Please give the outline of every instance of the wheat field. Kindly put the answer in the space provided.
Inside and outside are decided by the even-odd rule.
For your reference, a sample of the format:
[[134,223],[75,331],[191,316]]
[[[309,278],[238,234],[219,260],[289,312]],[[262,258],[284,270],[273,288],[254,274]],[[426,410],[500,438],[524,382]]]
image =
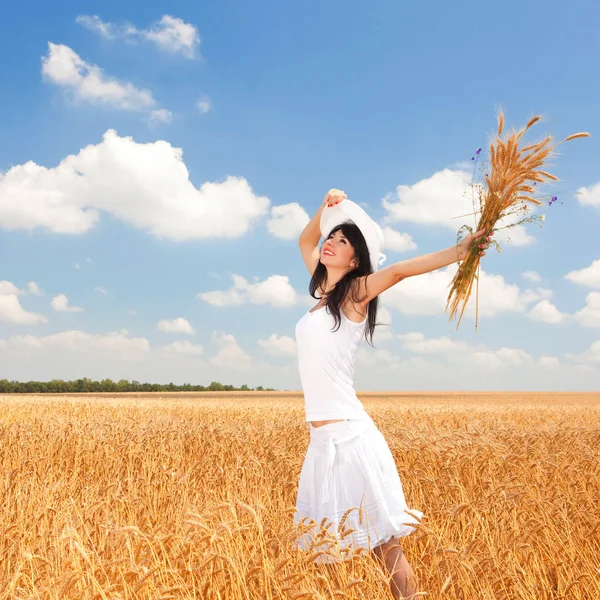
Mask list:
[[[209,600],[276,599],[391,599],[387,575],[366,551],[339,565],[311,564],[311,554],[292,550],[291,524],[299,475],[309,438],[300,393],[253,393],[62,396],[0,396],[0,599],[205,599]],[[400,543],[417,577],[421,597],[436,599],[600,599],[600,394],[389,393],[358,394],[385,437],[394,456],[409,506],[426,513],[419,527]]]

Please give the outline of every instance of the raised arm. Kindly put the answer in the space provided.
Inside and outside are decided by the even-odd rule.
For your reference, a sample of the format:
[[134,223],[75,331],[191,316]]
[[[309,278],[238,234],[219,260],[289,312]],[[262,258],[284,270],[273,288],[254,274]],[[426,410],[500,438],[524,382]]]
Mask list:
[[[485,230],[482,229],[464,238],[458,245],[403,261],[400,261],[366,276],[361,277],[359,281],[360,291],[360,297],[364,297],[362,302],[363,306],[383,292],[405,278],[430,272],[464,259],[471,244],[475,242],[485,234]],[[489,234],[484,243],[480,244],[480,255],[484,255],[493,234]]]
[[320,226],[320,219],[323,208],[327,205],[334,205],[340,202],[347,197],[343,191],[335,189],[331,189],[325,197],[323,202],[311,220],[306,226],[299,237],[298,244],[300,248],[303,259],[311,275],[313,274],[319,261],[319,242],[321,237]]

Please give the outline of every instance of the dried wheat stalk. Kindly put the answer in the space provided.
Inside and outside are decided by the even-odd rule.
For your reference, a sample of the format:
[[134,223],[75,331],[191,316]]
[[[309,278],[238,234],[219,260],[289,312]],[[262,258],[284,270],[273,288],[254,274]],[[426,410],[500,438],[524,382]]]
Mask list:
[[[568,136],[561,142],[551,145],[552,137],[548,136],[540,142],[519,148],[523,135],[542,118],[538,116],[532,117],[524,128],[507,136],[503,141],[501,137],[504,126],[504,114],[499,112],[497,134],[490,144],[489,174],[484,177],[485,182],[480,190],[480,218],[475,231],[483,229],[487,232],[492,232],[497,222],[518,204],[530,203],[540,205],[541,201],[531,195],[535,192],[533,186],[546,180],[555,180],[559,179],[543,169],[544,162],[558,145],[571,140],[590,136],[587,132],[576,133]],[[467,255],[461,264],[452,282],[446,305],[446,313],[450,307],[450,320],[454,319],[460,307],[457,330],[471,294],[474,281],[478,279],[480,261],[478,241],[471,246]],[[478,294],[477,294],[476,317],[476,330],[478,321]]]

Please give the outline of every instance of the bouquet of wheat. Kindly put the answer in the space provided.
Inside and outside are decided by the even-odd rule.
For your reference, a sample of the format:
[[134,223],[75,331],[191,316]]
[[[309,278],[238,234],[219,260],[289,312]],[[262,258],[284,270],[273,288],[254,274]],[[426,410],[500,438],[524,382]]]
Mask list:
[[[538,116],[532,117],[524,128],[501,139],[504,125],[504,114],[500,111],[498,117],[498,125],[497,134],[490,144],[489,170],[484,176],[484,183],[475,186],[479,201],[479,210],[476,209],[474,197],[474,215],[479,214],[480,218],[475,231],[483,230],[489,235],[493,232],[498,221],[512,214],[527,213],[529,209],[527,203],[539,205],[542,201],[534,196],[536,184],[546,181],[559,179],[543,169],[545,161],[557,146],[567,141],[590,136],[586,131],[567,136],[562,142],[552,145],[552,135],[539,142],[520,148],[523,136],[542,117]],[[478,322],[478,286],[480,259],[478,244],[473,244],[458,269],[452,281],[446,307],[446,313],[450,307],[450,320],[454,319],[462,304],[457,325],[457,330],[471,294],[474,281],[477,281],[476,304],[476,331]],[[524,218],[506,227],[513,227],[526,221],[543,220],[543,215]],[[458,230],[457,243],[463,229],[474,231],[469,226],[465,225]],[[554,195],[549,204],[557,199]]]

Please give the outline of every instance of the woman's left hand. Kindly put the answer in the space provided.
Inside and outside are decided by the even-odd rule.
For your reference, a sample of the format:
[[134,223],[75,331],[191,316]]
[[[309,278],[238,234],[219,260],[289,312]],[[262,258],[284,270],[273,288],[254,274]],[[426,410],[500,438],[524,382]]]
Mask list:
[[479,256],[484,256],[486,251],[489,247],[489,243],[493,235],[493,232],[489,232],[485,239],[485,241],[480,239],[485,235],[486,231],[482,229],[465,237],[458,245],[458,259],[463,260],[467,255],[469,248],[474,241],[479,240]]

